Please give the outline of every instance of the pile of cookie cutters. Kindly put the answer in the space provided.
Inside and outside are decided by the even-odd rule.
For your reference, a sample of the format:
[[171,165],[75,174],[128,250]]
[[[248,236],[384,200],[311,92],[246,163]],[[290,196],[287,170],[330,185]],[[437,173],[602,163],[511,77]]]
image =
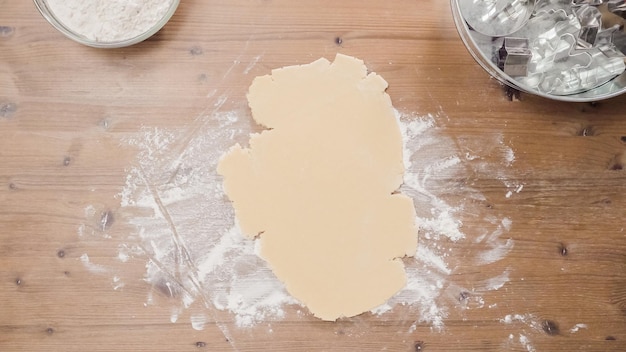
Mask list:
[[[619,77],[626,71],[626,35],[624,28],[626,13],[626,0],[453,0],[472,36],[483,53],[492,53],[491,62],[509,79],[528,90],[535,91],[547,96],[568,96],[596,90]],[[611,90],[624,88],[620,85]]]

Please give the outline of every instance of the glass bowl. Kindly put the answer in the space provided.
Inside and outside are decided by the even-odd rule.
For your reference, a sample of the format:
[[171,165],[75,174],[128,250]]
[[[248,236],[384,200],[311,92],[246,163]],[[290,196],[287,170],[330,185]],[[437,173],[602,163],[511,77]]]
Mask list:
[[598,87],[579,93],[567,95],[556,95],[540,91],[524,84],[504,72],[496,63],[497,58],[502,45],[503,38],[492,37],[479,33],[471,28],[462,16],[461,8],[459,4],[459,0],[451,0],[451,6],[453,18],[458,32],[466,48],[478,64],[493,77],[505,84],[515,89],[531,94],[554,100],[574,102],[590,102],[602,100],[617,96],[626,92],[626,72],[619,75],[610,81]]
[[148,29],[142,33],[131,37],[118,40],[108,41],[95,40],[88,37],[73,30],[66,24],[61,21],[54,13],[46,0],[34,0],[35,5],[43,17],[55,28],[65,36],[81,44],[97,48],[117,48],[129,46],[143,41],[150,37],[160,30],[170,19],[173,15],[178,7],[180,0],[173,0],[170,6],[165,12],[162,18],[156,22]]

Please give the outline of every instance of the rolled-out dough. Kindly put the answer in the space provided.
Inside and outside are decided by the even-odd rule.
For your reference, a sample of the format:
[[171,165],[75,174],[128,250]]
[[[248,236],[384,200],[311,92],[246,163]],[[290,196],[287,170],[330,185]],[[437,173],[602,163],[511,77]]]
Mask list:
[[225,192],[234,205],[236,216],[243,233],[252,238],[260,235],[260,254],[268,263],[278,278],[284,282],[289,293],[306,305],[315,316],[327,320],[358,315],[382,304],[407,284],[402,257],[414,255],[417,243],[417,230],[412,199],[396,192],[403,180],[402,137],[389,97],[385,92],[388,83],[375,73],[368,74],[363,61],[344,55],[337,55],[333,63],[323,58],[306,65],[286,67],[274,70],[268,75],[255,78],[249,90],[248,99],[254,120],[268,129],[251,136],[249,149],[236,145],[223,156],[218,166],[218,172],[224,176]]

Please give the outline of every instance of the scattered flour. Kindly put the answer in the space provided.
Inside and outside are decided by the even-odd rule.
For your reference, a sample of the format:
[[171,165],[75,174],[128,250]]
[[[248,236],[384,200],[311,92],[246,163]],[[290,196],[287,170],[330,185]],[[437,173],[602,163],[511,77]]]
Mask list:
[[101,265],[92,263],[87,253],[85,253],[81,255],[80,260],[83,264],[86,269],[92,273],[99,274],[103,274],[108,272],[110,270],[105,266]]
[[527,336],[520,334],[519,337],[519,341],[525,349],[529,352],[534,352],[536,351]]
[[508,146],[504,148],[505,158],[506,163],[510,166],[511,165],[515,162],[515,156],[514,151]]
[[[527,352],[535,352],[536,350],[529,337],[529,334],[542,334],[542,326],[538,318],[532,314],[509,314],[500,320],[500,322],[507,325],[513,325],[521,327],[521,333],[519,333],[518,341]],[[514,340],[514,334],[509,335],[509,341]]]
[[507,270],[500,275],[492,278],[487,279],[485,284],[484,287],[488,290],[497,290],[504,286],[508,281],[509,283],[509,278],[510,270]]
[[[199,330],[218,321],[215,315],[230,311],[237,327],[248,327],[285,318],[287,307],[295,305],[297,311],[299,303],[291,297],[263,260],[257,256],[258,244],[242,235],[234,220],[234,212],[222,189],[222,181],[215,171],[219,157],[237,141],[244,146],[252,129],[247,111],[219,111],[220,104],[213,111],[201,116],[188,128],[172,130],[146,127],[121,143],[137,150],[137,161],[128,168],[125,186],[119,196],[121,208],[116,212],[135,229],[124,237],[118,245],[117,259],[121,264],[131,261],[144,260],[146,264],[144,280],[154,287],[147,294],[146,305],[154,304],[153,295],[161,293],[172,299],[171,322],[177,322],[183,311],[198,303],[205,308],[204,312],[191,315],[191,327]],[[508,282],[511,268],[494,277],[484,277],[471,289],[457,286],[452,279],[458,267],[469,258],[461,243],[480,248],[468,259],[477,265],[489,265],[502,260],[514,246],[514,241],[506,236],[512,226],[511,219],[488,213],[481,203],[487,198],[468,184],[457,182],[472,168],[484,168],[488,165],[481,155],[504,146],[497,137],[492,144],[482,142],[470,151],[458,146],[460,142],[447,136],[438,124],[439,116],[396,113],[403,133],[406,174],[401,191],[414,199],[418,222],[421,226],[418,250],[415,257],[406,259],[407,286],[384,304],[371,311],[380,319],[397,306],[402,306],[411,332],[426,324],[436,331],[443,329],[451,310],[458,309],[458,292],[466,291],[475,294],[473,303],[462,309],[478,309],[497,306],[497,302],[488,302],[478,294],[502,288]],[[506,180],[506,173],[499,170],[508,166],[513,160],[507,151],[501,155],[496,178]],[[91,271],[98,270],[85,254],[84,264]],[[469,230],[463,227],[466,220],[478,225]],[[217,325],[229,337],[228,327]]]
[[580,329],[586,329],[588,328],[587,324],[584,324],[581,323],[577,324],[569,330],[571,334],[577,333]]
[[500,322],[506,324],[519,324],[524,325],[530,328],[534,331],[541,331],[542,329],[541,324],[537,318],[537,317],[532,314],[526,313],[528,314],[507,314],[504,318],[500,319]]
[[118,290],[122,289],[125,285],[125,284],[118,275],[114,276],[112,280],[112,284],[113,290]]
[[203,330],[207,320],[206,316],[202,314],[195,314],[190,317],[192,328],[199,331]]

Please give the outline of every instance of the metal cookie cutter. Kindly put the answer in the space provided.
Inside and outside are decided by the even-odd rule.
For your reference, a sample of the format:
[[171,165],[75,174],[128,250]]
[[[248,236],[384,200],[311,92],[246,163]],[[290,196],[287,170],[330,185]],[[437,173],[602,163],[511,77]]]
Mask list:
[[608,0],[607,4],[608,8],[608,11],[617,15],[623,18],[626,18],[626,0]]
[[531,77],[524,82],[532,83],[539,91],[554,95],[567,95],[581,93],[600,86],[608,82],[618,75],[624,72],[626,67],[622,56],[608,46],[603,50],[597,47],[589,49],[577,49],[577,37],[572,34],[565,34],[560,39],[558,46],[554,48],[554,54],[548,59],[552,64],[542,66],[540,71],[530,72]]
[[603,30],[598,33],[595,41],[594,46],[600,48],[603,50],[608,47],[609,48],[615,48],[614,41],[614,37],[620,29],[620,25],[615,25],[611,27]]
[[524,38],[506,37],[501,48],[498,50],[498,67],[506,74],[512,77],[526,76],[528,73],[528,66],[532,57],[532,53],[529,47],[529,43],[528,39]]
[[590,48],[595,45],[599,33],[602,27],[602,13],[594,6],[584,5],[577,9],[575,13],[581,25],[581,30],[578,37],[578,45],[584,48]]
[[545,12],[561,10],[566,11],[567,14],[572,13],[572,7],[575,6],[571,4],[573,0],[538,0],[535,7],[535,11],[534,15],[537,15],[538,13]]
[[589,67],[592,62],[591,54],[584,50],[577,50],[577,40],[572,34],[565,34],[560,39],[559,47],[556,51],[553,57],[553,61],[555,65],[561,63],[567,63],[566,67],[574,68],[581,67]]
[[572,0],[571,3],[572,7],[583,6],[583,5],[598,6],[607,1],[605,0]]
[[494,37],[503,37],[515,32],[524,26],[532,14],[537,0],[460,0],[459,5],[460,11],[463,18],[472,29],[481,34]]

